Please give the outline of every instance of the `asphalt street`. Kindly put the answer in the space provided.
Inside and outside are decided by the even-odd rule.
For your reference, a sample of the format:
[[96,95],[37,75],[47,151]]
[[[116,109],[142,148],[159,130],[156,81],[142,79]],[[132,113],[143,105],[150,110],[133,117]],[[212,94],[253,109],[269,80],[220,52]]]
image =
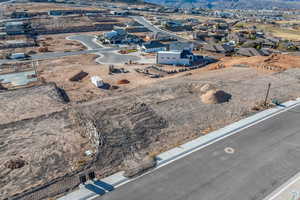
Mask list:
[[78,41],[82,43],[84,45],[89,49],[96,49],[103,48],[103,46],[93,41],[95,38],[95,36],[91,35],[79,34],[81,35],[76,35],[68,37],[69,40],[73,40]]
[[[143,16],[131,16],[135,21],[141,24],[150,30],[150,31],[155,32],[160,32],[170,36],[178,40],[179,41],[184,41],[184,42],[188,41],[188,40],[175,34],[171,32],[166,31],[161,29],[147,21]],[[206,42],[195,41],[193,40],[194,43],[202,44]]]
[[[51,59],[69,56],[87,54],[93,54],[97,53],[102,55],[96,60],[102,63],[122,63],[129,62],[129,60],[134,61],[136,61],[140,59],[139,57],[130,55],[122,55],[114,52],[120,49],[117,47],[104,47],[101,45],[93,41],[95,37],[91,35],[85,35],[81,34],[83,35],[76,35],[68,37],[69,40],[75,40],[80,42],[85,45],[88,49],[88,50],[77,51],[65,52],[55,52],[39,53],[31,55],[31,57],[27,60],[38,60]],[[3,59],[1,60],[0,61],[0,65],[6,63],[19,61],[23,60]]]
[[150,31],[155,32],[161,32],[166,34],[170,36],[179,40],[181,40],[185,41],[187,39],[178,36],[175,34],[162,30],[150,23],[142,16],[132,16],[133,19],[137,22],[141,24],[145,27],[149,29]]
[[[27,60],[40,60],[47,59],[60,58],[60,57],[76,55],[89,54],[94,53],[100,51],[98,50],[83,50],[83,51],[65,52],[54,52],[40,53],[31,55],[29,59]],[[18,59],[1,59],[0,61],[0,65],[6,63],[19,61],[23,61],[21,59],[17,60]]]
[[232,200],[261,200],[281,185],[300,171],[300,105],[288,111],[282,113],[244,130],[236,134],[219,141],[189,155],[170,164],[158,169],[127,184],[121,186],[114,191],[96,199],[109,200],[118,200],[122,199],[131,200]]
[[105,64],[124,63],[128,63],[130,61],[136,61],[140,60],[140,58],[136,56],[130,55],[124,55],[112,52],[100,52],[100,57],[96,59],[96,62]]

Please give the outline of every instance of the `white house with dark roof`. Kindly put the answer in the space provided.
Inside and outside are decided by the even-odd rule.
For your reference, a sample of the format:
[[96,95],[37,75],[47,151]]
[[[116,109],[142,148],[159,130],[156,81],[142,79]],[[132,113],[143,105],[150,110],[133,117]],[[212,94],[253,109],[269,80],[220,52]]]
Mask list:
[[158,41],[152,41],[144,43],[141,46],[141,50],[144,52],[148,53],[152,53],[161,51],[165,51],[167,50],[167,46]]
[[196,58],[196,57],[192,52],[187,50],[182,50],[184,51],[160,51],[157,53],[156,62],[157,64],[176,65],[181,65],[188,66],[192,65]]

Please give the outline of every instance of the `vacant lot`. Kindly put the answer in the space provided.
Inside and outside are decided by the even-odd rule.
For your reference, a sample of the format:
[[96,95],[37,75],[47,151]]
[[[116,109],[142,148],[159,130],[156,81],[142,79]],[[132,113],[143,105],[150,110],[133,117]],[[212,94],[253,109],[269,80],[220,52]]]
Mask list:
[[[300,89],[299,82],[300,70],[296,68],[281,72],[271,73],[262,73],[251,67],[228,67],[224,69],[214,70],[203,69],[192,71],[192,74],[179,75],[173,78],[169,77],[163,80],[159,80],[146,84],[141,84],[133,90],[129,87],[116,93],[107,94],[88,102],[77,105],[64,106],[60,101],[59,95],[47,92],[51,90],[24,89],[24,93],[33,94],[35,92],[37,96],[28,100],[21,95],[15,97],[20,103],[16,106],[8,106],[12,108],[4,113],[13,112],[16,116],[21,115],[17,120],[13,120],[13,115],[9,116],[10,120],[1,125],[0,133],[1,137],[1,153],[0,177],[3,177],[1,192],[6,197],[31,186],[43,183],[81,167],[85,160],[84,151],[88,149],[94,149],[92,145],[97,144],[101,146],[94,157],[96,159],[94,167],[98,177],[102,177],[123,168],[123,160],[129,160],[141,155],[153,155],[221,127],[245,117],[257,111],[256,105],[263,101],[268,83],[272,84],[269,98],[274,98],[284,101],[295,98],[300,96]],[[229,102],[218,104],[207,104],[202,102],[201,97],[205,92],[202,87],[208,85],[212,88],[217,88],[223,90],[231,96]],[[8,169],[4,163],[16,158],[27,161],[24,167],[16,169]],[[1,101],[9,105],[14,94],[3,92]],[[45,106],[40,104],[40,96],[46,99],[42,102],[50,102]],[[87,138],[97,132],[93,140]],[[43,110],[44,106],[48,110]],[[71,90],[67,93],[72,94]],[[111,75],[115,77],[120,75]],[[32,114],[33,110],[37,112]]]
[[60,95],[58,94],[58,90],[54,84],[47,84],[49,85],[37,86],[26,89],[20,89],[4,92],[0,92],[0,102],[1,100],[0,109],[0,124],[4,124],[26,119],[33,118],[49,113],[56,112],[62,110],[65,106],[64,101]]

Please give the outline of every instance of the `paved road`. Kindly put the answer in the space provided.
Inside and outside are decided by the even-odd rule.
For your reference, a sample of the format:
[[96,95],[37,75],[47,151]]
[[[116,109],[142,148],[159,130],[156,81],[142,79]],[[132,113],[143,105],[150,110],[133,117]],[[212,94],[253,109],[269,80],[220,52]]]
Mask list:
[[96,49],[103,48],[103,46],[95,42],[94,43],[95,36],[93,35],[79,34],[81,35],[76,35],[68,37],[69,40],[73,40],[78,41],[82,43],[84,45],[89,49]]
[[180,41],[187,41],[186,39],[179,36],[170,32],[168,32],[164,30],[160,29],[156,26],[147,21],[144,17],[140,16],[132,16],[133,19],[137,22],[141,24],[150,30],[150,31],[155,32],[159,32],[164,33],[174,38],[175,38]]
[[[130,61],[128,60],[136,61],[140,59],[139,57],[128,55],[123,55],[115,53],[115,51],[120,49],[117,47],[104,47],[97,43],[92,40],[96,37],[90,35],[76,35],[68,37],[68,39],[78,41],[85,45],[88,49],[88,50],[77,51],[67,52],[54,52],[40,53],[31,55],[30,60],[38,60],[51,59],[69,56],[77,55],[98,53],[102,55],[102,57],[98,59],[100,62],[105,63],[124,63]],[[21,60],[6,59],[2,59],[4,60],[0,60],[0,65],[5,63],[14,62],[20,61]]]
[[[47,59],[60,58],[60,57],[76,55],[89,54],[94,53],[100,51],[96,49],[97,50],[85,50],[81,51],[67,52],[53,52],[41,53],[30,55],[32,56],[28,59],[31,60],[40,60]],[[0,61],[0,65],[6,63],[20,61],[22,60],[12,59],[3,59],[1,60]]]
[[95,37],[96,36],[90,35],[86,35],[80,34],[82,35],[75,35],[67,38],[70,40],[75,40],[80,42],[84,45],[89,49],[98,49],[97,53],[101,56],[95,60],[99,63],[112,64],[125,63],[131,61],[135,61],[140,60],[140,58],[136,56],[128,55],[124,55],[114,52],[120,48],[105,48],[101,45],[97,43],[94,41]]
[[135,56],[131,55],[124,55],[112,52],[100,52],[100,57],[96,59],[96,62],[104,64],[111,64],[124,63],[128,63],[130,61],[136,61],[140,60],[140,57]]
[[[215,143],[203,149],[193,153],[188,156],[176,161],[119,188],[112,192],[98,198],[104,200],[118,200],[122,199],[139,200],[240,200],[261,200],[289,179],[300,171],[300,105],[298,107],[269,119]],[[227,150],[228,148],[233,148],[233,153]]]
[[[141,24],[150,30],[150,31],[155,32],[160,32],[170,36],[178,40],[179,41],[183,41],[185,42],[190,41],[186,39],[177,35],[174,33],[167,31],[163,30],[152,24],[148,21],[142,16],[131,16],[135,21]],[[203,44],[206,42],[194,41],[195,40],[191,41],[191,42],[199,44]]]

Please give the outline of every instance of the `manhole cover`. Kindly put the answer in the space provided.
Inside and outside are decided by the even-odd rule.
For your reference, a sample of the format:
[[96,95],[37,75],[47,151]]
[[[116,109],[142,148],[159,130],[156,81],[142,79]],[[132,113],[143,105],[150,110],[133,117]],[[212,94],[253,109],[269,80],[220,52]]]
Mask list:
[[229,154],[232,154],[236,151],[234,149],[230,147],[226,147],[224,150],[225,152]]

